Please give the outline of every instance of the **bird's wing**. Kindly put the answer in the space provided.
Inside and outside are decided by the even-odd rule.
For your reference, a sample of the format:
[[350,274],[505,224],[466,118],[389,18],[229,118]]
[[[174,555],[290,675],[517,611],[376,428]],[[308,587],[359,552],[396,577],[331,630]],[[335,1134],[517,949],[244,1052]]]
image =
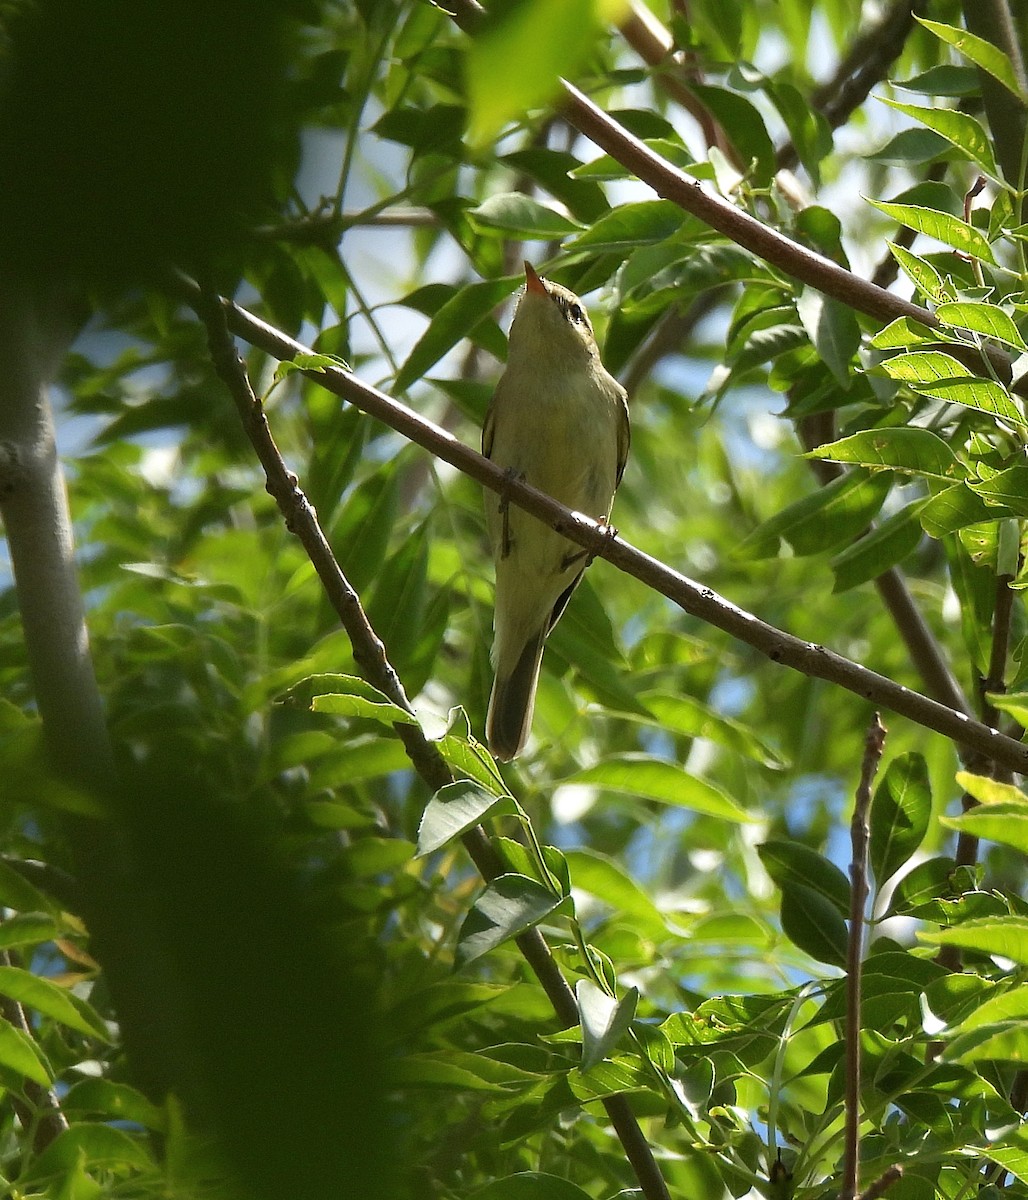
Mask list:
[[491,403],[486,413],[482,433],[482,452],[485,457],[491,458],[495,423],[495,404]]
[[618,419],[616,487],[620,484],[626,465],[630,447],[631,435],[629,412],[627,402],[627,393],[619,386],[619,404]]

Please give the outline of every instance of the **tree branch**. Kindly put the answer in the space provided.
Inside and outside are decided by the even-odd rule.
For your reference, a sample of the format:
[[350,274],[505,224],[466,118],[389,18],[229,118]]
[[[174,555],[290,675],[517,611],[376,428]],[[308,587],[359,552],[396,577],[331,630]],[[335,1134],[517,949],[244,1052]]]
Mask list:
[[[384,423],[546,523],[566,537],[658,591],[693,616],[720,629],[779,663],[811,677],[821,678],[949,738],[968,751],[984,754],[1020,773],[1028,771],[1028,747],[967,716],[822,647],[782,631],[626,543],[589,518],[565,508],[552,498],[509,475],[447,432],[340,367],[308,373],[310,379]],[[233,303],[222,300],[230,330],[280,360],[314,352]],[[199,301],[197,284],[181,281],[180,290],[192,306]]]
[[[903,315],[934,329],[942,326],[934,313],[873,284],[827,258],[808,249],[702,187],[699,183],[666,161],[612,119],[571,83],[563,81],[563,115],[570,123],[662,197],[669,200],[753,254],[797,280],[885,324]],[[1009,382],[1012,377],[1012,361],[1006,353],[991,345],[983,350],[949,343],[946,350],[976,375],[989,377],[981,358],[984,352],[997,378]],[[458,25],[467,32],[473,31],[484,14],[477,0],[446,0]],[[1013,385],[1018,394],[1028,395],[1028,376]]]
[[[192,296],[195,310],[205,325],[215,369],[229,391],[266,476],[268,490],[278,504],[288,529],[299,538],[351,642],[354,658],[363,677],[399,707],[413,715],[413,709],[400,680],[386,654],[385,647],[368,620],[359,597],[340,568],[310,504],[276,446],[262,406],[253,391],[242,362],[230,336],[226,317],[233,312],[214,294],[197,288]],[[603,1105],[633,1167],[646,1200],[670,1200],[666,1185],[646,1140],[625,1096],[606,1097]],[[566,1027],[580,1020],[576,1001],[539,930],[534,928],[516,937],[516,943],[543,987],[559,1019]],[[396,730],[415,769],[433,791],[455,779],[437,747],[426,738],[418,725],[396,724]],[[478,826],[463,837],[464,844],[482,877],[489,882],[503,872],[502,866],[483,830]]]

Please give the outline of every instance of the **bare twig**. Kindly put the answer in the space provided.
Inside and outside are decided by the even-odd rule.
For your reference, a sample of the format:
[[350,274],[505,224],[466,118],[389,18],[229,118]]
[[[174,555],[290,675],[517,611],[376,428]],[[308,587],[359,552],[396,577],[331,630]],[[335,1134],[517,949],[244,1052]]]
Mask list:
[[847,953],[845,1050],[846,1058],[844,1153],[843,1180],[840,1200],[855,1200],[858,1188],[861,1068],[860,1042],[863,939],[865,908],[869,890],[868,873],[869,814],[871,802],[871,786],[882,756],[886,732],[879,715],[875,713],[867,733],[860,779],[855,798],[854,812],[851,824],[851,896]]
[[[1028,772],[1028,746],[817,644],[807,642],[760,620],[716,593],[626,543],[589,518],[569,510],[545,494],[510,476],[447,432],[339,366],[308,374],[315,382],[383,422],[484,485],[513,502],[576,543],[663,594],[692,615],[752,647],[776,662],[815,678],[821,678],[952,739],[958,745],[990,757],[1018,772]],[[281,360],[312,354],[311,350],[229,301],[222,302],[230,330]],[[197,304],[200,289],[184,280],[179,287],[190,304]]]
[[860,1194],[859,1200],[878,1200],[896,1182],[903,1176],[903,1167],[896,1164],[887,1168],[885,1172]]
[[[414,713],[409,699],[356,594],[340,568],[296,476],[289,471],[275,443],[262,406],[253,391],[242,362],[229,333],[225,307],[216,295],[198,288],[193,297],[196,310],[206,328],[215,369],[229,391],[267,478],[267,489],[278,504],[288,529],[300,539],[351,642],[354,658],[363,677],[407,713]],[[624,1096],[606,1097],[604,1107],[633,1167],[646,1200],[669,1200],[667,1189],[648,1144]],[[517,937],[517,945],[538,978],[560,1020],[569,1026],[579,1019],[574,995],[556,964],[543,937],[536,928]],[[419,726],[399,723],[395,728],[415,769],[433,791],[454,780],[437,747],[423,736]],[[464,844],[484,879],[494,879],[504,870],[481,827],[464,836]]]

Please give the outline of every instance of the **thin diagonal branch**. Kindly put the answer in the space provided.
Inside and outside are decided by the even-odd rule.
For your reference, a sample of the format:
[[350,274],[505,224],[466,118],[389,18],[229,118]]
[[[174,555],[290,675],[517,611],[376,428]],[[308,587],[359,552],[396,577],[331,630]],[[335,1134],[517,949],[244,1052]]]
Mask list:
[[[206,328],[214,367],[232,396],[246,432],[266,474],[268,490],[278,504],[289,530],[299,537],[351,642],[354,658],[363,677],[405,711],[413,714],[412,706],[378,636],[368,620],[358,596],[340,568],[296,476],[287,467],[275,443],[262,406],[253,391],[242,362],[229,333],[225,308],[216,295],[198,288],[194,305]],[[608,1096],[602,1103],[634,1170],[645,1200],[671,1200],[662,1175],[625,1096]],[[579,1019],[574,995],[555,962],[540,931],[533,928],[515,939],[518,947],[541,983],[560,1020],[569,1026]],[[435,745],[426,739],[417,725],[397,724],[395,728],[414,767],[433,791],[453,781],[453,775]],[[486,881],[496,878],[503,869],[482,828],[476,828],[464,836],[464,845]]]
[[[878,707],[886,708],[949,738],[966,751],[981,753],[1017,772],[1028,772],[1028,747],[965,715],[818,645],[790,635],[731,603],[715,592],[617,538],[593,520],[569,510],[545,494],[509,475],[446,431],[340,367],[308,373],[310,379],[383,422],[547,524],[566,537],[666,596],[689,614],[760,651],[772,661],[845,688]],[[224,300],[223,305],[230,330],[279,359],[291,359],[312,351],[238,306]],[[199,301],[198,285],[182,280],[180,289],[191,305]]]

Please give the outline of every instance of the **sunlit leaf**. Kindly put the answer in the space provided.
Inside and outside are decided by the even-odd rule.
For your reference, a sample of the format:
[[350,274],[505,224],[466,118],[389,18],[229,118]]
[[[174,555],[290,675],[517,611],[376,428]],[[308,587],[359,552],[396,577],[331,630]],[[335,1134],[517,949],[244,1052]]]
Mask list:
[[940,304],[936,309],[936,315],[944,325],[968,330],[1004,342],[1020,351],[1028,351],[1028,347],[1013,320],[1004,310],[995,305],[962,301]]
[[571,220],[552,208],[522,193],[505,193],[487,198],[481,205],[469,211],[469,215],[479,228],[495,230],[529,239],[543,239],[562,238],[569,234],[580,232],[582,227],[578,222]]
[[942,40],[952,46],[967,59],[991,75],[1020,100],[1025,100],[1023,89],[1019,84],[1013,67],[1007,55],[992,43],[964,29],[925,19],[919,15],[915,15],[915,20]]
[[418,833],[418,855],[422,856],[437,850],[479,823],[489,815],[501,811],[507,813],[515,811],[514,801],[504,801],[469,781],[458,781],[441,789],[430,800],[423,813]]
[[892,378],[904,383],[918,391],[947,401],[983,411],[1020,425],[1028,424],[1017,405],[1001,385],[991,380],[972,375],[958,360],[941,351],[916,351],[887,358],[882,364],[882,370]]
[[740,823],[752,821],[753,817],[741,808],[727,795],[711,783],[687,772],[675,764],[640,754],[631,753],[609,758],[569,776],[561,782],[589,784],[622,794],[652,800]]
[[920,754],[909,752],[893,759],[875,790],[869,815],[870,829],[869,859],[879,888],[903,866],[917,850],[927,833],[931,813],[932,799],[926,763]]
[[899,426],[866,430],[818,447],[806,456],[862,466],[871,469],[895,469],[906,473],[950,482],[965,475],[966,471],[946,442],[928,429]]
[[901,103],[886,97],[877,97],[880,101],[916,120],[939,134],[966,154],[990,177],[998,180],[1000,176],[989,139],[979,122],[969,115],[953,109],[939,108],[928,108]]
[[609,995],[588,979],[580,979],[576,985],[575,992],[579,1010],[583,1040],[581,1070],[587,1071],[609,1057],[626,1033],[634,1017],[639,995],[637,988],[629,988],[619,1000]]
[[967,921],[956,927],[935,931],[925,931],[919,934],[923,940],[932,944],[947,945],[988,955],[996,955],[1020,964],[1028,964],[1028,918],[1017,916],[998,916]]
[[947,213],[916,205],[868,200],[872,205],[899,223],[952,247],[961,252],[994,266],[995,260],[989,241],[978,230],[966,222]]
[[521,875],[511,874],[500,876],[489,883],[467,916],[462,926],[456,950],[457,962],[464,965],[496,948],[504,942],[519,935],[553,913],[565,902],[547,888],[530,878]]

